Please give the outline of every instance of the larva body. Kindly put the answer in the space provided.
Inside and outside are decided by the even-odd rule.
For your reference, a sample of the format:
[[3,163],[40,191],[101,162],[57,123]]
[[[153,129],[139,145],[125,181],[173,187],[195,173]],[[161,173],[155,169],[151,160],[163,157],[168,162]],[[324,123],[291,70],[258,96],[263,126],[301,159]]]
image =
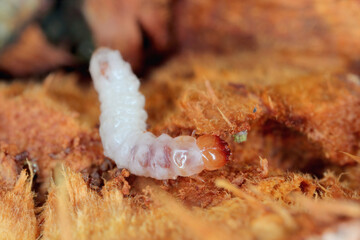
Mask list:
[[204,169],[213,170],[223,166],[227,160],[230,153],[225,142],[216,136],[210,136],[206,135],[196,139],[189,136],[181,136],[174,138],[164,134],[156,138],[152,133],[146,131],[146,124],[147,114],[144,109],[145,99],[143,95],[139,92],[139,87],[140,83],[136,76],[132,73],[130,65],[122,59],[119,52],[104,48],[96,50],[91,59],[90,70],[95,88],[98,93],[101,105],[100,128],[100,135],[104,149],[104,154],[114,160],[119,168],[127,168],[132,174],[139,175],[160,179],[173,179],[179,176],[190,176],[199,173]]

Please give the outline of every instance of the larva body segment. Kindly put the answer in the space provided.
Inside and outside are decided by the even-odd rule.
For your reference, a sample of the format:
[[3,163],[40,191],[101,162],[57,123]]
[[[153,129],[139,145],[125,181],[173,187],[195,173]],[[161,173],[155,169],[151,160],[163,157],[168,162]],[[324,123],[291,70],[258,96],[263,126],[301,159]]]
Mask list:
[[[101,105],[100,128],[100,134],[104,149],[104,154],[114,160],[119,168],[127,168],[132,174],[145,176],[160,179],[174,179],[178,176],[190,176],[198,173],[206,168],[210,170],[216,169],[224,165],[229,155],[227,144],[219,145],[219,141],[211,140],[219,137],[213,136],[208,136],[202,140],[204,148],[200,150],[195,138],[188,136],[181,136],[174,138],[164,134],[156,138],[152,133],[146,131],[146,124],[147,114],[144,109],[145,99],[143,95],[139,92],[139,87],[140,83],[136,76],[132,73],[130,65],[124,61],[118,52],[105,48],[101,48],[94,53],[91,59],[90,66],[90,70],[94,85],[98,93]],[[211,142],[216,142],[212,147]]]

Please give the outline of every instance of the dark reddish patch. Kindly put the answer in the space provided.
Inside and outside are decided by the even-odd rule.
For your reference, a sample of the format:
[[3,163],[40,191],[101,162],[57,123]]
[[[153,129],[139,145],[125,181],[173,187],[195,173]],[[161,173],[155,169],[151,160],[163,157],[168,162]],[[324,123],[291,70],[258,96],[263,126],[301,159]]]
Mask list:
[[100,71],[101,75],[105,77],[107,80],[108,78],[106,73],[109,67],[109,66],[108,62],[100,62]]
[[36,162],[36,160],[35,158],[31,158],[29,152],[27,151],[23,151],[17,154],[16,154],[14,158],[17,166],[18,173],[19,173],[24,169],[26,170],[29,175],[31,171],[34,173],[34,178],[37,177],[37,174],[39,170],[39,168]]
[[163,147],[165,158],[164,156],[164,161],[162,161],[158,164],[163,168],[170,168],[170,164],[172,152],[171,148],[169,146],[165,145],[164,148]]
[[105,158],[103,162],[99,165],[91,165],[90,167],[86,168],[81,171],[82,175],[83,178],[90,188],[91,188],[98,191],[103,187],[104,183],[105,180],[109,180],[114,178],[120,175],[120,170],[116,168],[116,164],[111,160],[107,158]]
[[[32,184],[31,189],[36,192],[39,190],[40,184],[38,180],[39,171],[39,167],[37,163],[37,159],[31,157],[29,152],[25,150],[17,154],[13,157],[15,163],[17,175],[21,173],[21,171],[25,170],[28,175],[28,176],[32,176]],[[36,204],[38,204],[38,199],[34,199],[36,200]]]
[[138,146],[137,145],[135,146],[130,150],[131,162],[134,162],[135,160],[136,155],[138,150]]
[[292,115],[290,116],[289,116],[285,123],[290,126],[296,127],[300,127],[306,124],[306,118],[302,116]]
[[299,186],[300,190],[301,188],[302,193],[307,193],[309,189],[310,186],[307,182],[303,181],[302,181]]
[[246,86],[245,85],[240,83],[235,83],[231,82],[229,83],[228,84],[228,85],[236,89],[246,89]]
[[228,82],[228,86],[229,86],[234,89],[234,93],[238,94],[242,96],[246,96],[248,95],[248,91],[246,85],[239,83],[234,83],[230,82],[229,84]]
[[150,145],[149,150],[146,154],[144,159],[142,160],[140,160],[140,165],[145,168],[150,166],[151,160],[153,159],[154,153],[154,149],[153,145]]
[[228,161],[230,157],[231,153],[231,151],[229,147],[227,142],[222,139],[218,136],[214,135],[215,138],[216,136],[217,146],[219,148],[226,158],[226,161]]
[[357,59],[353,61],[350,61],[349,65],[348,63],[348,68],[349,72],[359,75],[360,75],[360,59]]
[[28,151],[24,151],[16,155],[15,156],[15,160],[18,162],[23,162],[27,160],[25,159],[29,159],[29,153]]

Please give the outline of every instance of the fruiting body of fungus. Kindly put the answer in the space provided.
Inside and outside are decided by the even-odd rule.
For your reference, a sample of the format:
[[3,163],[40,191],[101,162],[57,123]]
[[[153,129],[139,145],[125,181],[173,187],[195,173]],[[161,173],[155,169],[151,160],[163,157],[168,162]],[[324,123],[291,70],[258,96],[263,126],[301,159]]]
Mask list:
[[101,105],[100,128],[100,134],[104,149],[104,154],[115,161],[118,168],[127,168],[132,174],[139,175],[160,179],[174,179],[178,176],[190,176],[198,173],[205,169],[210,170],[220,169],[228,160],[230,153],[227,143],[222,140],[217,136],[207,135],[201,136],[197,139],[189,136],[181,136],[172,138],[166,134],[156,137],[150,132],[146,132],[146,124],[147,114],[144,108],[145,98],[139,91],[140,82],[132,72],[129,64],[123,60],[118,51],[114,51],[105,48],[101,48],[96,51],[91,58],[90,69],[95,88],[98,92]]

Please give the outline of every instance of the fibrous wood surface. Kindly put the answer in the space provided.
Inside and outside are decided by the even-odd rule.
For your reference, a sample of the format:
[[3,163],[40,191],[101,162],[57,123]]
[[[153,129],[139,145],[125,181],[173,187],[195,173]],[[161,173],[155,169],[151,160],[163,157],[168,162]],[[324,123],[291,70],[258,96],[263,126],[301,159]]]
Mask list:
[[[0,91],[1,192],[0,197],[5,207],[0,209],[3,235],[33,239],[40,236],[45,239],[213,239],[225,238],[258,239],[303,239],[336,232],[338,228],[346,228],[342,232],[355,231],[353,226],[360,215],[359,194],[359,168],[355,157],[358,153],[360,125],[358,118],[360,114],[360,80],[349,67],[348,60],[326,54],[291,54],[284,52],[258,51],[233,53],[229,55],[183,53],[169,62],[145,79],[141,89],[147,99],[146,108],[149,114],[149,130],[157,134],[165,132],[175,136],[181,134],[216,134],[229,142],[232,152],[231,160],[224,168],[211,172],[203,172],[195,177],[164,181],[159,181],[131,175],[128,171],[117,169],[112,161],[102,156],[102,147],[98,132],[98,103],[96,94],[92,88],[78,85],[76,75],[52,74],[40,83],[20,83],[2,84]],[[240,143],[233,142],[233,135],[241,131],[248,131],[247,141]],[[18,215],[8,215],[6,211],[18,211]],[[16,229],[18,223],[27,230]]]

